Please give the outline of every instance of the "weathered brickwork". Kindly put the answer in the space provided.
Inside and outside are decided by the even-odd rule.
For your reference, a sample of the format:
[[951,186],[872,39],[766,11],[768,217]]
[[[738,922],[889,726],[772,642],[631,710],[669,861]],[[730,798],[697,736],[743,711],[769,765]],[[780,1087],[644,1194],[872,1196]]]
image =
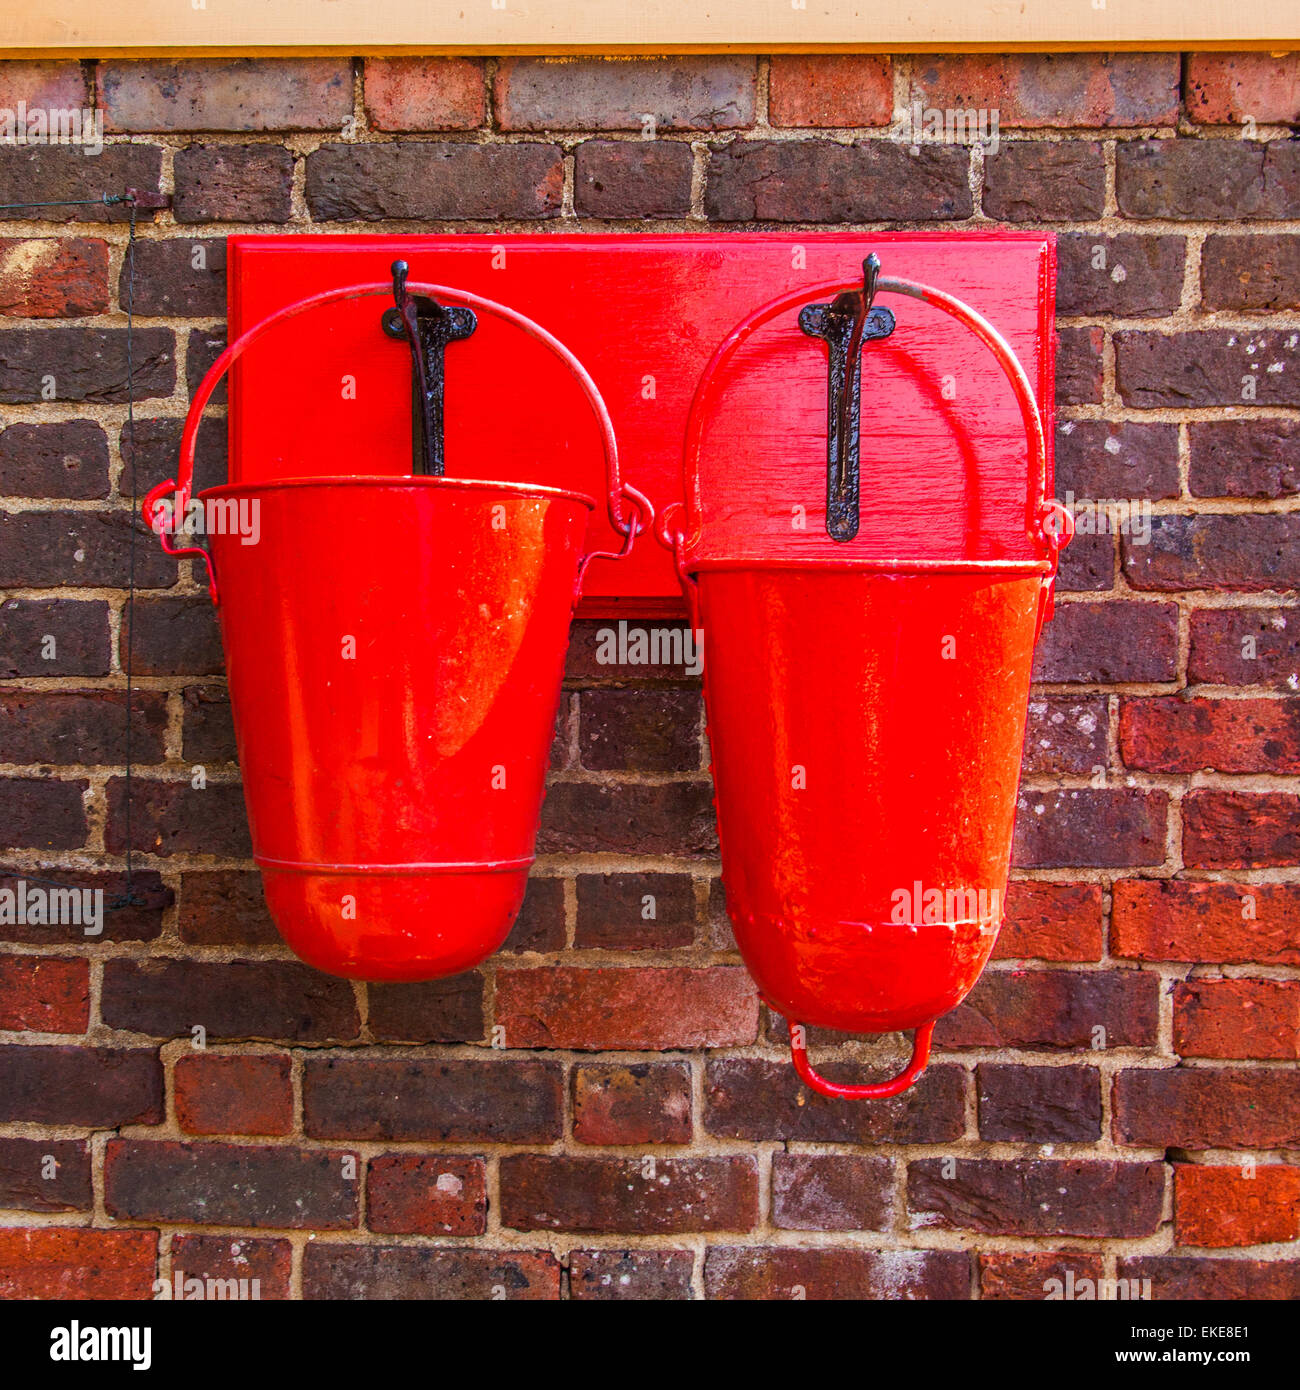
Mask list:
[[[77,925],[0,924],[0,1296],[149,1297],[157,1277],[253,1277],[269,1297],[628,1298],[1044,1298],[1053,1279],[1150,1279],[1153,1298],[1300,1297],[1300,268],[1300,54],[584,58],[0,62],[0,105],[103,107],[105,149],[0,146],[0,202],[88,198],[133,187],[170,196],[169,209],[140,213],[135,259],[135,446],[126,439],[126,210],[117,204],[0,212],[0,889],[40,876],[120,894],[127,843],[125,641],[133,633],[132,818],[138,900],[89,938]],[[830,1103],[803,1089],[735,951],[723,909],[697,683],[594,662],[595,623],[576,625],[535,878],[506,949],[466,976],[425,985],[353,986],[300,965],[271,929],[252,868],[218,642],[200,573],[165,557],[137,525],[130,611],[131,487],[169,476],[189,391],[224,341],[225,237],[236,232],[968,228],[1048,227],[1059,235],[1058,493],[1136,505],[1145,527],[1080,530],[1037,661],[1008,912],[995,960],[969,1000],[938,1026],[935,1061],[917,1088],[887,1103]],[[998,112],[998,147],[911,140],[917,107]],[[897,1067],[905,1042],[812,1037],[823,1066],[838,1078]],[[225,467],[219,407],[199,446],[206,483]]]

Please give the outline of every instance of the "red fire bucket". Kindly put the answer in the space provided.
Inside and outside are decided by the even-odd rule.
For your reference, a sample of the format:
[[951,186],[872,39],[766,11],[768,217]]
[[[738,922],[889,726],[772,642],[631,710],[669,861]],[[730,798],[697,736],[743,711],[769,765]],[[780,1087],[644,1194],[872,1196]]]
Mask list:
[[[894,1095],[913,1083],[926,1065],[935,1020],[965,997],[988,959],[1001,922],[1035,640],[1050,607],[1057,555],[1070,530],[1068,514],[1045,497],[1046,455],[1042,422],[1025,371],[997,332],[973,310],[942,292],[898,279],[880,279],[875,290],[915,297],[960,319],[992,350],[1016,394],[1030,441],[1027,529],[1038,558],[992,561],[955,553],[950,559],[868,558],[848,542],[831,558],[799,553],[808,532],[793,531],[779,546],[743,535],[743,493],[705,499],[700,480],[700,442],[722,368],[761,325],[814,297],[853,289],[839,282],[785,295],[757,311],[724,340],[699,383],[687,430],[684,466],[687,502],[662,515],[660,539],[674,548],[695,624],[706,632],[705,693],[727,906],[739,947],[764,999],[790,1022],[792,1054],[801,1078],[823,1095],[860,1098]],[[838,1085],[815,1073],[806,1055],[806,1024],[857,1033],[916,1029],[911,1062],[901,1075],[877,1085]],[[723,477],[750,485],[753,473],[729,458]],[[979,656],[954,666],[953,650]]]
[[[391,292],[388,284],[362,284],[315,295],[267,317],[224,351],[195,394],[183,434],[179,486],[171,479],[148,493],[143,512],[169,552],[206,560],[226,657],[236,737],[254,849],[272,916],[289,945],[308,963],[335,974],[374,980],[432,979],[470,968],[502,944],[520,908],[533,855],[572,613],[589,556],[582,552],[592,498],[554,488],[433,476],[304,478],[231,485],[200,493],[206,517],[257,515],[258,541],[248,545],[236,527],[209,529],[211,551],[173,547],[165,533],[188,512],[199,415],[228,366],[272,325],[330,301]],[[648,502],[620,479],[612,424],[595,384],[566,347],[516,311],[447,286],[412,284],[408,289],[500,316],[544,343],[573,370],[602,426],[611,520],[625,538],[623,554],[651,515]],[[625,500],[642,512],[644,523],[624,513]],[[163,498],[176,492],[170,519]]]

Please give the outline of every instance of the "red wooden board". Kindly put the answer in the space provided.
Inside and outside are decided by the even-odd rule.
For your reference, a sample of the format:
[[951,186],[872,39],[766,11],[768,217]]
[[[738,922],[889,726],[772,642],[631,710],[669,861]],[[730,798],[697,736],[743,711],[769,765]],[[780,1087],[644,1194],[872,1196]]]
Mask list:
[[[251,236],[230,238],[229,299],[232,336],[297,298],[335,286],[388,279],[392,260],[407,259],[413,280],[459,286],[522,311],[560,338],[587,367],[607,401],[618,436],[624,475],[661,508],[682,497],[681,452],[687,409],[705,362],[733,325],[782,291],[859,273],[863,256],[876,250],[886,275],[922,281],[961,297],[1003,332],[1036,385],[1051,437],[1054,250],[1050,234],[962,233],[405,236]],[[1024,528],[1027,452],[1015,399],[994,361],[958,323],[912,299],[882,297],[898,318],[896,333],[864,350],[861,546],[873,554],[942,554],[976,527],[986,556],[1027,557]],[[290,321],[251,348],[234,370],[230,416],[230,480],[411,472],[409,350],[379,329],[384,298],[332,305]],[[447,349],[446,459],[448,475],[546,483],[603,496],[598,434],[578,388],[545,348],[482,314],[475,335]],[[798,330],[796,311],[764,329],[742,350],[707,435],[702,478],[770,500],[770,525],[788,528],[792,504],[806,505],[811,527],[818,526],[825,495],[826,347]],[[630,561],[592,565],[582,611],[587,616],[666,615],[683,611],[670,558],[651,538],[643,537]],[[601,503],[588,536],[590,548],[610,548],[614,540]]]

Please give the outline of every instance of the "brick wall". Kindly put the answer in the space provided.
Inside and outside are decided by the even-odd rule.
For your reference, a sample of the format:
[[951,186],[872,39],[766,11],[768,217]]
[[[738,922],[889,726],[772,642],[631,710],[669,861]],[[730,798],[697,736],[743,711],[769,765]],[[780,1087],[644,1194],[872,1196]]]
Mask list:
[[[1293,591],[1300,573],[1300,58],[1136,54],[1123,56],[682,58],[669,61],[381,60],[0,64],[0,108],[102,104],[110,131],[104,153],[0,146],[0,202],[86,197],[131,186],[171,194],[171,210],[142,216],[135,287],[136,459],[125,457],[124,209],[89,206],[7,214],[0,256],[0,869],[119,889],[125,844],[123,650],[131,462],[145,484],[169,475],[188,389],[223,341],[223,237],[238,230],[688,229],[694,226],[1051,227],[1061,235],[1058,492],[1151,500],[1151,540],[1081,535],[1064,564],[1062,605],[1039,653],[1007,927],[986,978],[938,1030],[936,1060],[916,1090],[885,1104],[828,1103],[803,1092],[734,952],[722,909],[697,687],[594,663],[594,625],[578,626],[533,888],[506,951],[450,982],[365,987],[320,976],[293,959],[268,925],[250,863],[218,643],[200,578],[144,540],[135,551],[134,835],[143,905],[109,914],[102,938],[43,925],[0,927],[0,1287],[8,1294],[140,1295],[175,1273],[260,1278],[263,1296],[750,1297],[1041,1297],[1051,1276],[1150,1278],[1154,1297],[1300,1297],[1300,618]],[[891,120],[912,103],[998,109],[999,151],[891,139]],[[845,1043],[843,1057],[896,1067],[904,1042]],[[219,423],[206,436],[208,478],[221,469]]]

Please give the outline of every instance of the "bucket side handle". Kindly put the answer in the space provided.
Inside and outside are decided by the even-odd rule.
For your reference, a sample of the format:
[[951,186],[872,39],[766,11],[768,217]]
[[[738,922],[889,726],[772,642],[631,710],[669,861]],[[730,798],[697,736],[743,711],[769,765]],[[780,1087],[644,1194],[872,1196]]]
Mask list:
[[[362,283],[323,291],[291,303],[253,325],[219,354],[194,393],[183,429],[180,452],[179,480],[168,479],[148,491],[141,506],[144,519],[169,554],[201,557],[207,566],[210,597],[218,603],[216,577],[208,551],[195,547],[175,548],[168,535],[175,530],[177,518],[184,519],[191,498],[197,434],[203,411],[226,371],[253,343],[282,322],[322,306],[351,299],[392,294],[391,281]],[[607,479],[606,504],[611,525],[624,539],[619,551],[588,553],[580,564],[575,592],[575,603],[591,559],[624,557],[631,551],[636,535],[653,527],[654,509],[647,496],[620,476],[617,441],[608,409],[588,371],[570,349],[539,324],[511,307],[454,287],[424,282],[407,284],[409,293],[440,297],[502,319],[545,346],[562,361],[576,379],[599,425]],[[175,494],[168,517],[166,494]]]
[[883,1099],[898,1095],[914,1084],[928,1063],[935,1020],[918,1026],[914,1032],[912,1053],[906,1068],[893,1078],[879,1083],[843,1084],[830,1081],[814,1069],[807,1055],[805,1025],[794,1022],[788,1023],[792,1058],[797,1074],[808,1086],[819,1094],[832,1099]]

